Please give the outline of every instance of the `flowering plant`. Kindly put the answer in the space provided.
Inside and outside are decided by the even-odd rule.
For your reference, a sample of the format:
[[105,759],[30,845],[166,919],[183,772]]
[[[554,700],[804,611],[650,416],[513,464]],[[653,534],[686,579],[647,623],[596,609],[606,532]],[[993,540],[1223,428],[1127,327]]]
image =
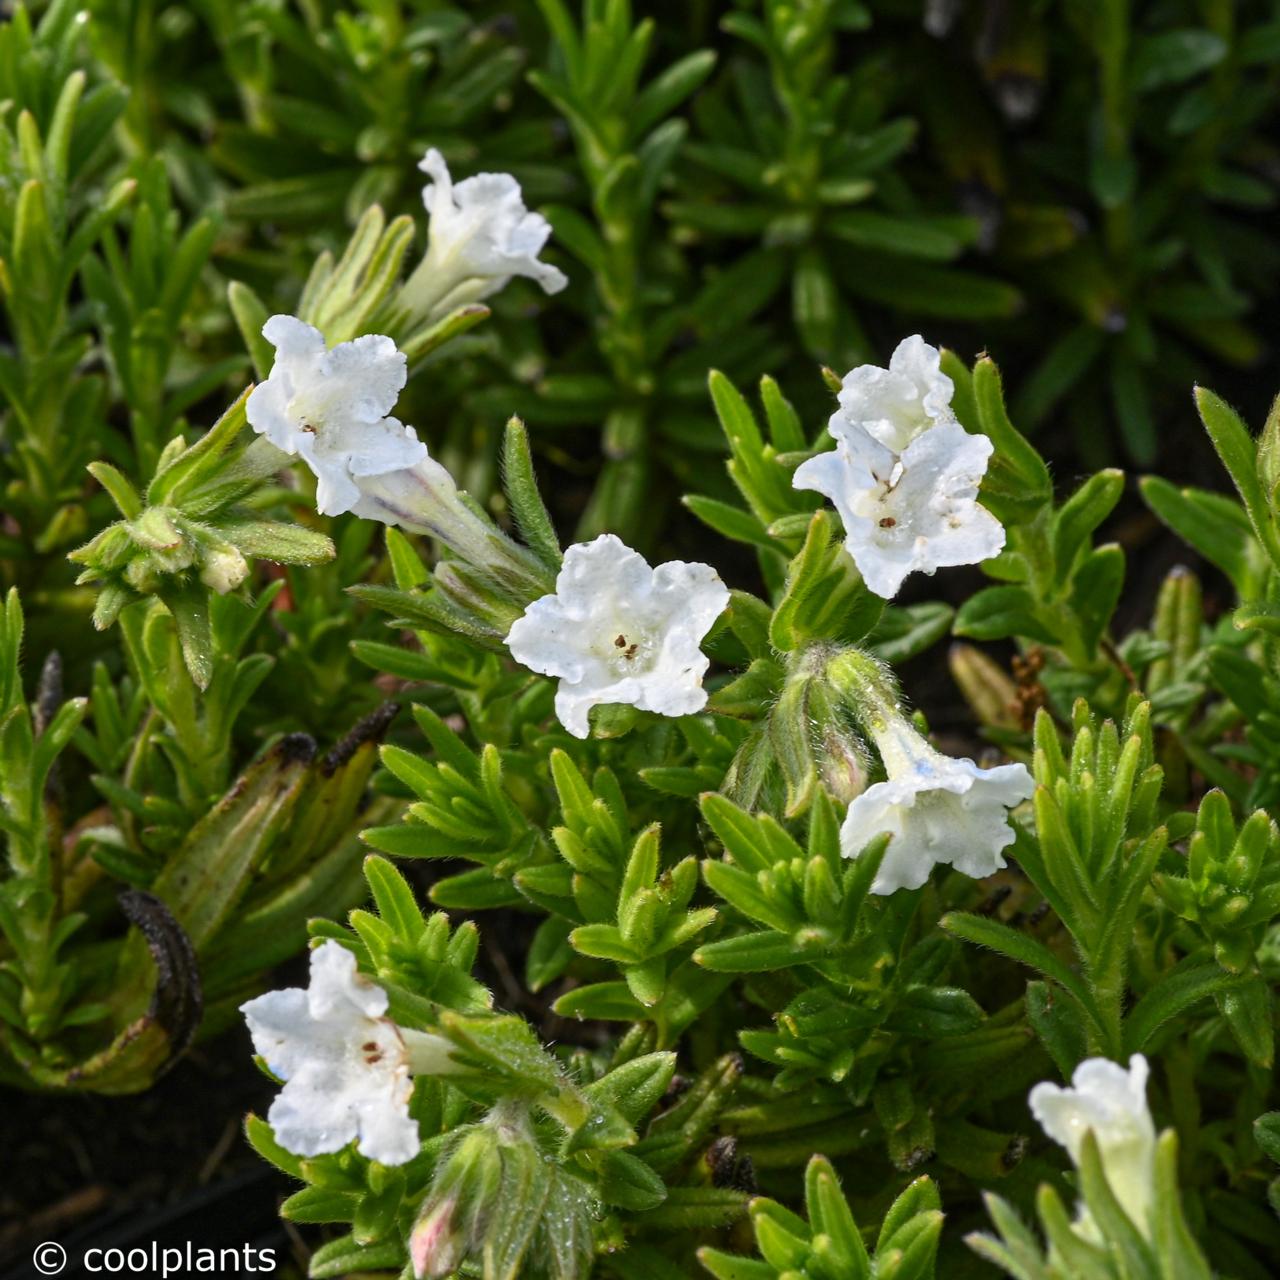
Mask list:
[[[1134,559],[1103,533],[1126,494],[1115,468],[1066,491],[1013,420],[997,366],[912,336],[843,374],[805,358],[795,400],[760,378],[757,409],[733,376],[710,367],[711,346],[691,339],[687,357],[645,287],[645,237],[682,131],[663,118],[710,74],[696,54],[639,87],[652,26],[592,0],[580,28],[557,0],[542,4],[559,53],[532,83],[565,115],[593,215],[552,206],[544,214],[513,175],[483,171],[442,125],[414,211],[390,218],[358,183],[348,196],[353,227],[344,248],[321,250],[303,281],[240,277],[209,301],[238,349],[197,394],[152,397],[131,445],[88,463],[79,512],[37,547],[33,514],[51,504],[28,483],[5,526],[43,555],[73,564],[64,661],[52,644],[50,594],[28,573],[0,610],[0,1078],[39,1091],[123,1093],[146,1089],[198,1039],[231,1028],[268,1079],[272,1100],[244,1123],[250,1146],[295,1184],[280,1213],[309,1228],[311,1276],[1265,1280],[1279,1251],[1274,986],[1280,972],[1280,412],[1255,437],[1223,399],[1196,391],[1204,431],[1239,498],[1147,477],[1139,483],[1151,524],[1162,522],[1204,563],[1162,580],[1149,617],[1122,606]],[[110,95],[80,104],[83,84],[20,118],[9,163],[23,177],[22,217],[0,222],[8,309],[24,317],[27,295],[11,290],[8,255],[39,264],[74,258],[131,407],[136,350],[111,346],[114,277],[126,268],[112,220],[136,199],[137,262],[170,199],[162,168],[89,208],[68,198],[68,141],[92,131]],[[572,396],[550,377],[535,398],[533,422],[470,401],[481,422],[445,432],[438,408],[468,361],[527,368],[561,311],[593,309],[609,371],[604,458],[590,493],[538,411]],[[789,114],[861,7],[767,5],[726,25],[762,50]],[[57,332],[57,352],[23,329],[20,361],[44,406],[88,410],[77,321]],[[790,262],[783,229],[711,301],[794,269],[798,297],[822,282],[811,245]],[[853,209],[819,217],[822,232],[865,244],[897,225]],[[805,129],[781,145],[796,162],[841,164]],[[749,165],[727,141],[694,152],[692,162],[733,173]],[[689,520],[674,522],[656,457],[679,476]],[[210,248],[193,229],[172,252],[193,274]],[[38,34],[49,54],[71,46],[56,5]],[[801,308],[810,352],[844,349]],[[1210,573],[1236,606],[1217,617],[1205,604]],[[714,223],[703,200],[671,215],[692,229]],[[293,982],[271,971],[306,952],[308,975]],[[35,401],[14,395],[13,420],[27,427]],[[732,132],[711,98],[709,130]]]

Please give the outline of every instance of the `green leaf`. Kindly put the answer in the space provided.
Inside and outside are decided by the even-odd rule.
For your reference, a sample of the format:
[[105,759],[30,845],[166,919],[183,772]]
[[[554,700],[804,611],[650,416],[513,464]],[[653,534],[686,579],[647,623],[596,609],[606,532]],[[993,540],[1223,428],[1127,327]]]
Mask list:
[[247,1140],[257,1153],[286,1175],[298,1180],[302,1179],[302,1158],[289,1152],[276,1141],[270,1125],[264,1120],[252,1113],[245,1118],[245,1135]]
[[1280,568],[1280,541],[1277,537],[1274,519],[1258,475],[1255,442],[1239,416],[1221,399],[1205,388],[1196,387],[1195,398],[1203,424],[1240,495],[1254,530],[1273,564]]
[[1260,572],[1254,561],[1261,560],[1261,550],[1254,536],[1247,516],[1238,503],[1220,495],[1193,488],[1179,488],[1159,477],[1147,476],[1140,481],[1139,489],[1147,504],[1158,517],[1186,542],[1229,577],[1241,597],[1248,599],[1258,597]]
[[725,1252],[705,1246],[697,1251],[698,1262],[717,1280],[776,1280],[778,1271],[767,1262]]
[[269,311],[252,289],[241,281],[232,281],[228,287],[228,301],[234,318],[252,362],[256,378],[261,381],[269,377],[275,358],[275,350],[262,334],[262,329],[269,317]]
[[843,551],[833,513],[821,510],[812,516],[802,549],[788,567],[786,587],[770,624],[770,641],[776,649],[786,652],[797,650],[817,640],[849,639],[849,631],[860,637],[865,634],[883,609],[883,602],[866,588],[848,555]]
[[564,1017],[609,1020],[636,1023],[644,1021],[650,1014],[644,1005],[633,995],[625,982],[601,982],[573,989],[558,998],[553,1007],[554,1011]]
[[955,613],[951,607],[941,602],[932,601],[904,607],[887,605],[871,632],[869,647],[876,656],[888,664],[898,666],[919,655],[946,636],[952,625]]
[[303,1223],[349,1223],[353,1221],[362,1199],[358,1192],[312,1186],[303,1189],[286,1198],[280,1205],[279,1214],[288,1221]]
[[310,779],[315,743],[304,735],[290,735],[245,770],[235,784],[193,828],[152,886],[152,892],[166,903],[199,952],[212,939],[244,892]]
[[718,793],[706,793],[701,800],[702,814],[737,865],[752,874],[771,868],[774,862],[803,857],[803,850],[775,821],[766,815],[754,817]]
[[1088,1029],[1078,1004],[1060,997],[1052,985],[1041,981],[1034,981],[1027,984],[1025,1001],[1028,1020],[1064,1078],[1069,1079],[1080,1061],[1088,1054]]
[[168,591],[162,596],[174,619],[185,664],[198,689],[207,689],[213,673],[213,639],[210,625],[208,592],[202,585],[194,584],[175,591]]
[[834,1169],[826,1157],[816,1156],[808,1164],[805,1175],[805,1201],[810,1227],[815,1235],[827,1236],[831,1243],[831,1251],[847,1280],[871,1280],[870,1260]]
[[407,880],[385,859],[370,854],[364,861],[364,872],[380,916],[395,932],[398,938],[411,945],[416,944],[423,936],[426,925]]
[[1175,966],[1163,974],[1130,1011],[1125,1021],[1125,1043],[1127,1052],[1141,1052],[1164,1023],[1189,1009],[1201,1001],[1242,986],[1245,981],[1240,976],[1231,974],[1212,963]]
[[717,56],[714,50],[704,49],[687,54],[655,77],[635,99],[627,116],[627,123],[633,137],[639,137],[667,116],[703,83],[714,68]]
[[1094,653],[1102,640],[1121,597],[1126,569],[1125,555],[1119,545],[1112,543],[1089,552],[1074,574],[1069,600],[1081,625],[1082,636],[1087,650]]
[[1021,294],[1010,285],[972,272],[885,254],[849,253],[842,265],[843,282],[849,292],[901,312],[919,316],[976,320],[1001,318],[1015,315],[1023,303]]
[[1141,93],[1186,81],[1214,67],[1226,57],[1229,50],[1227,41],[1213,31],[1189,29],[1163,30],[1138,39],[1135,43],[1130,71],[1134,88]]
[[995,450],[982,484],[982,501],[1003,523],[1010,524],[1028,520],[1052,501],[1053,491],[1048,468],[1038,452],[1013,425],[1007,414],[999,370],[992,359],[984,357],[974,367],[972,385],[979,427],[991,441]]
[[335,545],[326,535],[299,525],[273,521],[232,519],[219,521],[214,526],[221,535],[246,555],[277,563],[310,566],[327,563],[337,556]]
[[920,259],[947,261],[958,256],[972,239],[976,224],[968,220],[944,215],[890,214],[868,209],[848,209],[829,214],[824,221],[825,230],[837,238],[860,247]]
[[1258,1117],[1253,1124],[1253,1136],[1258,1145],[1268,1157],[1280,1165],[1280,1111],[1272,1111]]
[[542,500],[534,471],[527,430],[518,418],[513,417],[508,422],[504,433],[503,470],[506,492],[518,528],[525,541],[538,557],[553,573],[559,570],[561,559],[559,542],[550,517]]
[[140,496],[123,474],[109,463],[98,461],[89,464],[87,469],[109,494],[123,517],[129,520],[135,519],[142,513],[142,504]]
[[792,278],[792,314],[803,343],[810,356],[823,361],[834,361],[840,317],[839,294],[827,264],[818,252],[809,247],[800,254],[794,266]]
[[810,962],[815,956],[796,947],[789,936],[783,933],[770,931],[751,933],[707,944],[697,949],[693,958],[699,965],[716,972],[744,973],[780,970],[799,964]]
[[398,1239],[362,1247],[352,1235],[348,1235],[319,1246],[311,1256],[307,1272],[311,1280],[328,1280],[353,1273],[384,1270],[398,1271],[405,1262],[405,1247]]
[[193,445],[176,453],[173,458],[159,468],[147,489],[146,502],[152,507],[167,503],[180,504],[181,498],[212,478],[223,463],[225,455],[247,424],[245,409],[249,393],[247,388],[207,432]]
[[1076,1000],[1082,1009],[1096,1024],[1100,1024],[1092,996],[1083,979],[1069,968],[1043,944],[999,922],[974,915],[952,912],[942,917],[939,924],[946,932],[974,944],[986,947],[1051,978]]
[[682,502],[696,517],[714,531],[731,540],[756,545],[769,550],[776,550],[779,544],[769,534],[756,516],[728,503],[702,495],[691,494],[683,497]]
[[542,1046],[531,1027],[522,1018],[509,1015],[471,1014],[445,1009],[440,1012],[440,1028],[458,1047],[462,1058],[503,1079],[508,1090],[516,1097],[558,1092],[561,1078],[554,1062]]
[[657,1105],[665,1093],[673,1077],[676,1065],[676,1054],[669,1052],[658,1052],[640,1056],[615,1068],[593,1083],[584,1087],[583,1092],[588,1097],[613,1107],[635,1126]]
[[1275,1043],[1273,997],[1267,981],[1259,975],[1251,978],[1238,988],[1225,990],[1214,995],[1218,1006],[1245,1056],[1257,1067],[1268,1070],[1273,1066],[1275,1052]]
[[625,1151],[611,1150],[603,1153],[599,1167],[598,1193],[604,1202],[632,1211],[639,1211],[654,1208],[667,1198],[667,1190],[662,1178],[644,1161]]
[[1017,637],[1053,644],[1057,638],[1038,618],[1035,598],[1025,588],[1018,586],[995,586],[983,589],[965,601],[955,616],[953,630],[956,635],[985,640]]
[[1107,469],[1089,478],[1063,504],[1055,517],[1052,535],[1054,558],[1059,575],[1065,579],[1091,535],[1113,510],[1123,493],[1124,474],[1116,469]]

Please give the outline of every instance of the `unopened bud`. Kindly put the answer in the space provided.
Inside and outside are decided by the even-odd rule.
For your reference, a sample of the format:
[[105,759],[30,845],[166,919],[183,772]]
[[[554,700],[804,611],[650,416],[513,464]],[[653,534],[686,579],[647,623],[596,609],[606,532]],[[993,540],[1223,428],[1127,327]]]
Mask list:
[[1274,511],[1277,500],[1276,490],[1280,483],[1280,396],[1276,396],[1259,438],[1256,456],[1257,472],[1268,500]]
[[414,1273],[418,1280],[439,1280],[457,1270],[463,1259],[466,1244],[455,1227],[457,1204],[456,1196],[447,1196],[436,1202],[428,1200],[410,1235],[409,1246]]
[[409,1239],[410,1256],[416,1280],[438,1280],[453,1273],[482,1243],[502,1185],[502,1157],[499,1138],[489,1123],[481,1123],[463,1128],[436,1172],[432,1185]]
[[140,594],[144,595],[156,593],[162,581],[162,574],[151,555],[141,555],[130,561],[126,567],[123,575],[127,584]]
[[149,507],[128,525],[135,541],[152,552],[173,553],[182,545],[182,535],[165,509],[161,507]]
[[839,803],[848,804],[866,789],[868,780],[865,753],[861,743],[853,736],[835,725],[827,725],[822,748],[820,770],[823,787]]
[[203,557],[200,581],[219,594],[226,594],[241,585],[248,575],[249,567],[245,557],[231,544],[221,544]]

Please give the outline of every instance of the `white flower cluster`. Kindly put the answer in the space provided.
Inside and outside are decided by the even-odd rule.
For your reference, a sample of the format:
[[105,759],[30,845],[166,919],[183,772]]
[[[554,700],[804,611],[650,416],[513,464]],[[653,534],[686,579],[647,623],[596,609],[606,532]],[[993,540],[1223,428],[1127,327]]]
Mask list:
[[[1115,1197],[1139,1231],[1150,1240],[1152,1232],[1150,1217],[1154,1205],[1156,1133],[1145,1095],[1149,1066],[1143,1054],[1132,1055],[1128,1070],[1105,1058],[1091,1058],[1080,1063],[1073,1074],[1071,1087],[1063,1088],[1047,1081],[1034,1086],[1029,1095],[1029,1108],[1048,1136],[1065,1147],[1073,1163],[1079,1168],[1085,1133],[1094,1133],[1104,1174]],[[1075,1230],[1098,1243],[1102,1240],[1086,1209],[1081,1208]]]
[[[301,457],[317,478],[317,509],[326,516],[350,513],[399,524],[402,495],[451,499],[455,490],[446,471],[433,461],[414,430],[390,415],[407,380],[407,358],[386,335],[365,335],[329,349],[321,332],[295,317],[276,314],[265,323],[262,333],[277,351],[269,377],[252,391],[246,409],[249,425],[288,455]],[[515,275],[531,277],[551,294],[568,283],[560,269],[537,259],[552,231],[544,218],[525,209],[518,183],[507,174],[480,174],[454,184],[440,152],[430,148],[420,166],[432,179],[423,189],[423,202],[430,216],[428,252],[403,289],[404,295],[429,319],[497,292]]]
[[993,448],[986,436],[968,434],[951,413],[953,381],[940,371],[940,352],[917,335],[903,340],[894,352],[888,369],[863,365],[846,374],[828,430],[837,448],[803,462],[792,477],[795,488],[820,491],[835,504],[846,530],[846,547],[870,590],[887,599],[894,597],[909,573],[980,562],[998,553],[1004,545],[1004,528],[976,499]]
[[327,941],[311,953],[309,989],[291,988],[267,993],[241,1005],[255,1048],[273,1074],[287,1082],[267,1113],[277,1141],[294,1154],[309,1156],[336,1152],[354,1140],[360,1154],[388,1165],[404,1164],[420,1151],[418,1125],[408,1113],[413,1074],[444,1073],[451,1067],[450,1044],[444,1038],[398,1026],[385,1016],[389,1001],[384,989],[358,974],[355,957],[336,941]]

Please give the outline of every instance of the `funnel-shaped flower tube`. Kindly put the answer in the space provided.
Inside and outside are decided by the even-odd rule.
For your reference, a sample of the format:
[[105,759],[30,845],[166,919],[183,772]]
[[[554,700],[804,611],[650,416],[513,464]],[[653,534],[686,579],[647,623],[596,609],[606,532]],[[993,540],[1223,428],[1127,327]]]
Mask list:
[[509,174],[481,173],[454,184],[441,152],[431,147],[419,166],[432,180],[423,188],[423,201],[430,217],[428,251],[401,291],[400,303],[415,321],[434,321],[465,304],[477,302],[501,290],[514,275],[531,278],[550,295],[564,288],[568,280],[558,268],[538,258],[552,232],[546,218],[526,209],[519,183]]
[[1108,1184],[1134,1225],[1148,1238],[1155,1191],[1156,1131],[1145,1097],[1149,1066],[1143,1054],[1132,1055],[1128,1070],[1106,1058],[1089,1058],[1076,1066],[1070,1087],[1064,1088],[1050,1082],[1038,1083],[1029,1094],[1029,1108],[1048,1136],[1066,1149],[1074,1164],[1079,1166],[1085,1133],[1093,1131]]

